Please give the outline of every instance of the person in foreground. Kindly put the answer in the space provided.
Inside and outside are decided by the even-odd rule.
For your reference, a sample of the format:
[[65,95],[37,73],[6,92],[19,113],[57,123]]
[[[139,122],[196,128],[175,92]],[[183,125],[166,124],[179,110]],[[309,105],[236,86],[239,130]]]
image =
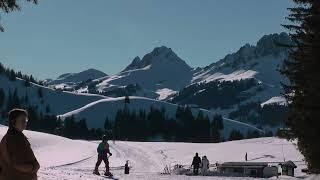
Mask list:
[[194,175],[198,175],[199,171],[199,168],[201,163],[201,159],[198,155],[198,153],[196,153],[195,157],[194,157],[192,162],[193,170]]
[[106,170],[104,175],[107,176],[114,176],[110,173],[109,169],[109,165],[108,156],[109,153],[109,156],[112,156],[112,153],[110,151],[108,142],[107,137],[105,134],[102,139],[102,141],[99,145],[97,149],[98,155],[98,159],[96,163],[95,168],[93,173],[97,175],[101,175],[100,174],[98,170],[98,169],[102,161],[104,161]]
[[9,112],[9,127],[7,132],[1,141],[0,146],[0,180],[37,180],[37,173],[40,167],[40,166],[32,150],[29,142],[25,135],[21,132],[26,129],[28,118],[28,114],[26,110],[20,109],[14,109]]

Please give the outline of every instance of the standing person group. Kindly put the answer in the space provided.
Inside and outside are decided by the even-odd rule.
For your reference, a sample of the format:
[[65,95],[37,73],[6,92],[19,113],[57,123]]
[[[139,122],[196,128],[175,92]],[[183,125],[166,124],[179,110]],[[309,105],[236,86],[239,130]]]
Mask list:
[[201,166],[201,171],[202,175],[207,175],[209,167],[209,161],[206,156],[203,156],[201,161],[201,159],[198,154],[199,153],[196,153],[193,159],[191,167],[192,165],[193,167],[193,173],[194,175],[198,175],[199,173],[199,169]]

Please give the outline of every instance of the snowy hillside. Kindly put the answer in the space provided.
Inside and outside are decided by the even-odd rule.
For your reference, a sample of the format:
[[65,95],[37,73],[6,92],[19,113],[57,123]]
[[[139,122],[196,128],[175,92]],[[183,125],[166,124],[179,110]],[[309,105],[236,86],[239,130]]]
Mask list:
[[[102,99],[107,97],[98,95],[74,93],[57,90],[31,83],[30,82],[30,86],[26,86],[24,80],[18,79],[14,81],[10,81],[6,76],[0,75],[0,86],[4,91],[6,97],[5,99],[6,103],[8,101],[8,97],[13,95],[15,90],[17,91],[17,94],[21,102],[28,105],[37,106],[39,111],[45,113],[48,109],[50,114],[62,114],[84,106],[89,103]],[[1,108],[6,108],[5,106]]]
[[[287,160],[292,160],[298,167],[296,170],[296,176],[301,177],[306,177],[301,173],[301,169],[305,167],[302,156],[296,149],[294,144],[283,139],[273,138],[260,138],[254,139],[228,142],[224,143],[210,144],[184,143],[139,142],[132,142],[116,141],[115,143],[109,142],[112,154],[114,155],[109,158],[111,172],[117,177],[121,179],[135,180],[139,179],[152,180],[161,179],[165,180],[174,179],[198,179],[241,180],[253,180],[258,178],[209,177],[197,176],[199,177],[179,175],[161,175],[165,166],[172,166],[176,164],[190,165],[195,152],[198,152],[200,156],[206,155],[211,163],[231,161],[243,161],[245,152],[248,152],[248,160],[254,162],[270,162],[275,163],[282,162],[284,158]],[[80,179],[87,180],[105,179],[106,178],[91,175],[97,158],[96,149],[97,145],[96,142],[90,142],[78,140],[72,140],[52,135],[30,131],[23,131],[31,143],[31,145],[40,163],[41,167],[38,174],[40,180],[58,180],[62,179],[71,180],[76,180]],[[127,159],[131,167],[130,175],[123,175],[123,165]],[[0,125],[0,140],[8,128]],[[102,174],[104,168],[103,163],[99,169]],[[280,177],[280,179],[297,179],[288,177]]]
[[92,80],[107,76],[107,74],[95,69],[90,69],[77,73],[67,73],[59,76],[57,79],[53,80],[47,80],[47,82],[51,87],[55,87],[58,89],[71,89],[75,86],[82,82],[85,82],[89,80]]
[[[125,105],[124,101],[124,97],[120,97],[118,98],[111,98],[99,100],[91,103],[83,107],[59,116],[63,119],[67,117],[73,116],[77,119],[81,119],[85,118],[89,127],[100,128],[104,126],[104,121],[107,117],[112,120],[114,119],[116,114],[118,110],[123,109]],[[177,105],[169,103],[142,97],[130,97],[130,104],[127,104],[127,108],[133,111],[139,112],[140,109],[144,109],[148,112],[151,107],[158,109],[165,108],[166,114],[170,117],[174,117],[177,109]],[[261,131],[253,126],[247,124],[232,120],[228,119],[224,119],[224,125],[223,134],[226,139],[232,130],[238,130],[243,133],[247,133],[247,131],[255,131],[253,130]],[[213,117],[214,113],[203,109],[200,109],[203,113],[211,118]],[[194,109],[192,114],[197,115],[199,109]]]

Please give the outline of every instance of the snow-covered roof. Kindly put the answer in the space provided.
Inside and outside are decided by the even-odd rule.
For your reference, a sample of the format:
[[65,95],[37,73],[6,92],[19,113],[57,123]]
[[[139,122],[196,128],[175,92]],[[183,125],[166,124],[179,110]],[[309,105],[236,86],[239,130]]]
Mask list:
[[283,163],[280,163],[281,166],[284,166],[296,168],[298,167],[291,161],[287,161]]
[[226,162],[224,163],[223,163],[219,166],[224,167],[246,167],[250,166],[251,167],[263,167],[268,166],[268,163],[266,162]]

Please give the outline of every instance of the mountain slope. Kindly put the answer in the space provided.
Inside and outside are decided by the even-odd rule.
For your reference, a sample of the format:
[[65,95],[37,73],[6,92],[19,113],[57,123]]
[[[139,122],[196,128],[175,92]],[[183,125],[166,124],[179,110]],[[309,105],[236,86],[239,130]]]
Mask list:
[[279,34],[272,34],[263,36],[258,42],[256,46],[252,46],[247,44],[242,47],[235,53],[226,55],[224,58],[215,63],[213,63],[208,66],[204,68],[197,69],[197,70],[193,77],[193,82],[208,82],[214,80],[218,80],[229,81],[250,78],[256,78],[267,84],[270,84],[275,86],[279,84],[280,81],[285,79],[283,77],[277,70],[282,63],[284,59],[288,57],[287,48],[276,45],[279,43],[290,44],[291,42],[289,36],[285,33],[281,33]]
[[242,47],[235,53],[226,55],[223,59],[206,67],[195,69],[193,74],[192,85],[196,83],[208,83],[214,81],[235,81],[251,79],[255,79],[258,85],[259,83],[266,88],[265,92],[258,93],[263,95],[261,101],[266,100],[274,96],[280,95],[282,88],[280,82],[286,82],[286,79],[282,76],[278,70],[284,61],[288,56],[287,48],[276,45],[279,43],[289,44],[292,42],[286,33],[281,33],[279,34],[272,34],[263,36],[258,42],[256,46],[252,46],[248,44]]
[[228,55],[219,61],[203,68],[198,68],[193,71],[194,72],[192,82],[189,86],[187,86],[169,100],[171,102],[181,104],[190,104],[209,109],[216,110],[228,117],[230,112],[237,110],[238,106],[244,105],[248,103],[263,103],[274,97],[280,96],[282,92],[281,82],[287,82],[287,80],[282,76],[278,70],[284,61],[288,56],[287,48],[279,46],[278,43],[288,44],[292,43],[289,37],[286,33],[282,33],[278,34],[272,34],[263,36],[257,43],[255,46],[247,44],[239,49],[237,52]]
[[[30,86],[25,86],[25,80],[17,79],[15,81],[11,81],[6,77],[0,74],[0,89],[4,90],[5,97],[4,102],[5,106],[8,102],[9,96],[12,96],[16,90],[20,102],[25,106],[29,105],[38,107],[38,112],[42,112],[44,113],[48,110],[50,111],[49,114],[60,114],[68,112],[81,107],[91,102],[101,99],[106,98],[105,96],[89,94],[84,94],[68,92],[64,92],[60,90],[55,90],[47,87],[41,86],[30,82]],[[0,107],[3,112],[6,111],[6,106]]]
[[[63,119],[73,116],[77,119],[83,119],[83,118],[87,120],[88,127],[99,128],[103,127],[106,117],[111,120],[115,118],[117,111],[123,109],[125,105],[124,97],[120,97],[118,98],[112,98],[99,100],[95,102],[89,104],[83,107],[59,116]],[[164,108],[167,116],[174,118],[178,106],[174,104],[142,97],[130,97],[130,103],[125,106],[132,111],[138,112],[141,108],[147,112],[152,108],[158,109]],[[223,134],[226,139],[232,130],[238,130],[243,133],[247,133],[247,131],[261,131],[253,126],[243,123],[224,118],[224,125]],[[214,116],[214,112],[212,112],[202,109],[192,109],[193,114],[196,116],[199,110],[203,112],[203,113],[211,118]]]
[[67,88],[72,88],[76,85],[80,83],[85,82],[103,77],[107,76],[107,74],[106,74],[101,71],[94,69],[87,69],[89,70],[82,71],[78,73],[68,73],[60,75],[57,79],[53,80],[48,80],[47,82],[51,87],[62,88],[60,89]]

